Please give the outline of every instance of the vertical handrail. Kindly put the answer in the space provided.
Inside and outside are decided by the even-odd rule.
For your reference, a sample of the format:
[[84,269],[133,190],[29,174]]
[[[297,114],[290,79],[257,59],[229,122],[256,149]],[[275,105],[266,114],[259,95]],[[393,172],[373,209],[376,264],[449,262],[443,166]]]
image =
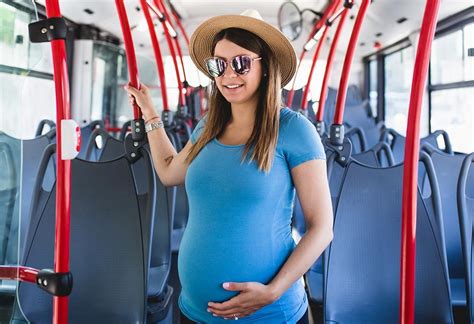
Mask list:
[[331,145],[342,145],[344,138],[344,134],[343,117],[348,85],[350,73],[356,47],[359,37],[363,21],[364,21],[368,8],[372,0],[361,0],[361,4],[357,14],[357,16],[351,35],[347,49],[340,80],[336,102],[336,105],[333,123],[330,128],[330,133],[329,137]]
[[[153,0],[154,5],[155,3],[156,9],[149,4],[150,9],[157,15],[161,23],[164,30],[165,37],[173,62],[176,76],[177,80],[177,84],[179,92],[179,100],[178,102],[182,107],[185,103],[185,98],[183,89],[183,85],[179,71],[179,67],[177,62],[175,49],[171,37],[170,32],[166,23],[167,19],[164,13],[160,0]],[[167,24],[170,24],[169,20]]]
[[339,85],[337,98],[336,103],[336,110],[333,122],[333,124],[338,125],[342,125],[343,121],[344,108],[346,99],[348,85],[351,67],[355,52],[355,50],[359,37],[362,25],[363,22],[370,4],[371,0],[362,0],[361,3],[347,49],[342,71],[341,75],[341,79]]
[[331,73],[335,55],[338,43],[350,8],[345,7],[338,24],[328,56],[327,62],[323,79],[322,86],[320,94],[318,106],[318,110],[316,116],[316,123],[318,124],[323,122],[324,110],[327,97],[328,85]]
[[152,44],[160,82],[160,86],[162,95],[163,108],[164,112],[169,110],[167,90],[165,74],[163,61],[161,49],[158,40],[156,33],[154,24],[151,16],[149,10],[146,0],[140,0],[140,4],[146,20]]
[[[57,273],[68,273],[70,269],[70,224],[71,202],[71,160],[64,160],[62,157],[62,120],[70,119],[70,102],[69,83],[67,70],[66,51],[65,41],[62,39],[51,40],[56,103],[57,146],[56,161],[57,165],[56,186],[56,212],[55,235],[54,258],[54,271]],[[53,296],[53,324],[66,324],[68,321],[68,297],[64,296]],[[48,18],[61,17],[61,14],[58,0],[46,0],[46,12]]]
[[[140,90],[139,74],[138,76],[137,62],[134,48],[132,35],[126,11],[124,4],[124,0],[115,0],[116,7],[118,12],[121,28],[124,39],[124,43],[126,52],[126,57],[128,66],[130,85]],[[142,118],[142,114],[140,108],[134,100],[133,105],[134,119],[136,120]]]
[[317,61],[322,48],[327,38],[327,34],[329,30],[329,27],[327,23],[328,18],[335,12],[340,5],[342,1],[336,0],[333,7],[332,5],[330,9],[326,11],[321,19],[324,25],[321,26],[321,28],[324,28],[321,38],[318,42],[316,50],[313,56],[313,60],[308,77],[307,83],[303,93],[301,104],[301,108],[304,112],[307,107],[307,100],[309,93],[310,86],[312,81],[312,78]]
[[[180,62],[181,67],[183,74],[183,85],[187,86],[187,79],[184,62],[180,44],[179,42],[178,33],[176,33],[176,37],[173,37]],[[161,3],[164,15],[170,24],[175,30],[176,32],[176,29],[172,22],[170,18],[170,15],[168,11],[165,3],[164,0],[161,0]]]
[[171,9],[172,13],[177,25],[185,39],[187,45],[189,48],[189,42],[190,44],[189,38],[184,27],[181,22],[181,18],[171,4]]
[[405,143],[402,203],[402,232],[400,274],[400,294],[399,323],[404,324],[414,324],[415,298],[416,226],[417,194],[418,164],[419,156],[419,126],[423,100],[429,64],[431,46],[435,31],[440,0],[428,0],[426,4],[421,28],[419,41],[415,60],[409,107],[406,142]]
[[301,108],[304,112],[307,108],[307,100],[309,93],[310,86],[312,81],[312,78],[314,71],[319,55],[324,43],[328,33],[329,29],[327,26],[323,26],[324,30],[323,30],[321,38],[317,45],[317,47],[314,53],[311,67],[309,72],[308,79],[308,80],[304,89],[300,105]]
[[[296,72],[294,77],[293,80],[291,88],[288,94],[287,105],[289,107],[291,107],[293,102],[294,94],[294,88],[296,80],[297,75],[302,61],[303,60],[305,55],[308,51],[308,50],[304,47],[300,55]],[[325,21],[322,17],[321,19],[317,21],[314,25],[312,30],[307,40],[307,42],[312,38],[313,38],[317,31],[324,25]],[[338,3],[339,0],[333,0],[328,6],[325,11],[325,12],[332,11],[334,10],[334,6]]]

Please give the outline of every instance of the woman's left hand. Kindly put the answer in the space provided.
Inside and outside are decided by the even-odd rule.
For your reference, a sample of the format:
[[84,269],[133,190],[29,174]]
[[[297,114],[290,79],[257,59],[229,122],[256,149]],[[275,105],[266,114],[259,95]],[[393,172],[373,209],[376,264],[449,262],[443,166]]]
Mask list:
[[208,311],[212,313],[215,316],[220,316],[229,319],[241,318],[249,315],[255,312],[261,308],[273,302],[278,299],[277,295],[269,285],[265,285],[257,282],[245,282],[239,283],[233,282],[223,283],[224,289],[231,291],[241,291],[238,295],[222,303],[208,302]]

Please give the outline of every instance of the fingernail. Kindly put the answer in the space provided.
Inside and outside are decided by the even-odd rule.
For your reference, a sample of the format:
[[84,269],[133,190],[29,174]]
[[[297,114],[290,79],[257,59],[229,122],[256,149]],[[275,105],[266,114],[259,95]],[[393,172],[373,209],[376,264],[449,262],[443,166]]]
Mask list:
[[223,284],[224,289],[225,288],[229,288],[229,282],[228,284],[227,282]]
[[211,310],[209,309],[207,309],[207,312],[211,312]]

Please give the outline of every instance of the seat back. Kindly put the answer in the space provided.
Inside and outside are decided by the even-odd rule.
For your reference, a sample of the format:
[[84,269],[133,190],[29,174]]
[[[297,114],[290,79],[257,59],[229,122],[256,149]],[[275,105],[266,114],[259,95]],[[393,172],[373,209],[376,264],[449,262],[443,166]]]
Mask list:
[[48,132],[54,128],[56,127],[56,125],[54,121],[46,119],[42,119],[44,120],[41,120],[37,127],[35,134],[35,137],[38,137],[44,134],[45,130],[45,126],[47,126],[49,127]]
[[119,140],[124,141],[126,137],[126,136],[129,132],[130,126],[131,128],[131,121],[126,121],[122,126],[119,135]]
[[[3,264],[18,264],[18,247],[22,255],[26,238],[26,231],[28,227],[31,216],[31,203],[34,192],[33,189],[37,176],[40,163],[43,152],[48,145],[55,140],[56,130],[52,129],[47,133],[29,140],[21,140],[0,132],[0,143],[4,143],[13,150],[12,158],[12,162],[16,169],[17,182],[19,187],[13,201],[11,201],[13,213],[10,215],[18,215],[21,213],[20,217],[15,216],[8,220],[9,226],[8,232],[5,233],[7,239],[4,243],[6,244],[6,249],[2,259]],[[51,161],[48,165],[45,174],[44,186],[50,189],[54,181],[55,167],[55,162]]]
[[[405,141],[405,137],[397,132],[393,129],[388,128],[384,130],[384,131],[380,139],[389,143],[392,149],[393,154],[395,159],[395,163],[399,163],[403,162],[404,157]],[[420,139],[420,145],[423,145],[425,143],[429,144],[441,151],[443,151],[449,154],[453,154],[452,148],[448,134],[442,130],[438,130]],[[442,136],[444,141],[444,148],[440,147],[438,143],[438,136]]]
[[90,161],[104,161],[111,160],[123,155],[125,151],[124,142],[113,137],[107,132],[103,129],[99,128],[93,130],[89,137],[89,140],[86,146],[86,152],[82,159]]
[[[105,162],[90,162],[78,159],[72,160],[71,228],[70,266],[75,285],[69,298],[69,311],[71,322],[80,323],[112,323],[116,322],[131,323],[144,323],[146,311],[146,292],[149,258],[146,238],[153,226],[156,190],[150,156],[147,150],[140,150],[149,181],[146,193],[137,194],[130,162],[124,157]],[[44,155],[35,189],[36,194],[33,201],[34,211],[28,233],[25,253],[22,264],[39,269],[52,268],[54,255],[55,194],[56,186],[49,192],[41,188],[41,183],[47,162],[53,154],[54,148],[50,146]],[[28,283],[20,283],[18,295],[19,304],[26,318],[33,323],[52,323],[52,297],[37,287]]]
[[346,104],[344,112],[344,121],[351,126],[366,127],[375,125],[375,119],[371,116],[371,112],[369,104],[367,100],[354,105]]
[[94,120],[96,121],[92,121],[88,124],[82,127],[81,128],[81,142],[83,143],[81,147],[80,151],[78,155],[79,158],[84,159],[86,155],[87,145],[89,143],[89,139],[91,135],[94,130],[99,128],[101,129],[105,129],[105,125],[103,121],[99,120]]
[[11,236],[11,226],[15,219],[19,217],[18,203],[15,203],[19,200],[20,184],[20,165],[15,164],[15,155],[21,155],[20,147],[4,142],[0,142],[0,259],[1,265],[7,264],[13,261],[6,258],[9,244],[13,246],[18,244],[18,242],[12,242],[13,238]]
[[[152,176],[156,185],[156,205],[154,219],[155,224],[153,228],[151,243],[150,272],[152,277],[149,283],[148,291],[149,295],[156,296],[161,294],[166,286],[171,264],[171,235],[176,199],[176,187],[165,187],[155,172],[149,173],[145,164],[145,160],[142,159],[135,162],[132,166],[132,172],[138,194],[146,193],[149,177]],[[125,145],[123,141],[116,139],[101,129],[95,129],[91,135],[88,146],[86,157],[92,160],[99,161],[108,161],[125,155]],[[98,136],[102,138],[102,145],[99,149],[96,144]],[[142,147],[150,153],[149,143]],[[124,141],[132,141],[130,134]],[[160,273],[155,272],[155,268],[160,268]]]
[[448,261],[449,274],[450,278],[464,279],[464,263],[462,255],[460,229],[457,204],[457,184],[461,169],[462,164],[465,157],[461,155],[451,155],[441,152],[434,147],[428,144],[422,144],[423,150],[429,154],[432,160],[438,183],[440,194],[444,227],[444,235],[446,246],[446,250]]
[[[350,159],[371,167],[378,168],[386,166],[392,166],[394,163],[393,155],[389,146],[385,143],[381,142],[367,151],[352,155]],[[341,166],[334,158],[335,152],[330,152],[328,155],[328,169],[330,172],[328,176],[331,195],[333,202],[333,208],[339,194],[345,170],[345,167]]]
[[363,101],[362,98],[361,92],[358,86],[354,84],[348,86],[346,98],[346,105],[352,106],[360,104]]
[[474,266],[474,260],[473,256],[474,250],[473,242],[474,208],[474,152],[465,157],[462,164],[458,182],[457,183],[457,203],[458,207],[463,257],[465,261],[465,280],[467,288],[467,294],[466,298],[470,316],[471,323],[474,322],[474,303],[473,299],[474,293],[474,286],[473,288],[474,276],[473,272]]
[[367,142],[364,131],[361,128],[357,127],[350,127],[345,134],[345,137],[349,139],[351,141],[352,145],[352,152],[353,154],[357,154],[361,152],[364,152],[367,148]]
[[329,129],[329,125],[331,125],[333,120],[333,117],[335,112],[335,108],[337,96],[337,90],[333,88],[329,87],[328,87],[326,100],[324,109],[323,120],[325,124],[327,129]]
[[[453,154],[453,151],[451,143],[448,135],[446,131],[442,130],[436,130],[436,131],[432,133],[421,139],[422,142],[425,143],[429,144],[437,149],[449,154]],[[444,146],[444,147],[439,146],[438,138],[442,135]]]
[[[336,207],[334,229],[334,238],[329,248],[326,279],[324,312],[326,323],[398,323],[399,319],[401,222],[401,206],[403,165],[386,168],[372,168],[351,160],[346,169]],[[418,193],[417,214],[417,223],[415,309],[415,323],[453,323],[445,253],[443,251],[442,230],[442,220],[437,209],[435,215],[428,214],[423,200]],[[433,206],[439,206],[439,201],[434,174],[430,173],[433,187],[432,194]]]

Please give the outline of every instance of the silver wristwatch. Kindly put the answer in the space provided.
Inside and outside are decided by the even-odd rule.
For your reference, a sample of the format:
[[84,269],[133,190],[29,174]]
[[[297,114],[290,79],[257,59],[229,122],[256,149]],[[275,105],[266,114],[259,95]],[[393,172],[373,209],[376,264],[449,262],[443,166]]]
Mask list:
[[146,133],[147,133],[153,130],[161,128],[164,128],[164,125],[162,121],[160,119],[159,121],[150,123],[146,125],[145,124],[145,129]]

